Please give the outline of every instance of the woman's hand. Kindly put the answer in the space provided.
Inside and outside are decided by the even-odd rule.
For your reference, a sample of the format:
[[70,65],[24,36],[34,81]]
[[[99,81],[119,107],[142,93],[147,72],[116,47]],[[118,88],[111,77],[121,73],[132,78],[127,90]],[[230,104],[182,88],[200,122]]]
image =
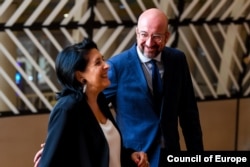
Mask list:
[[34,167],[38,167],[41,157],[45,143],[41,144],[41,146],[42,148],[36,153],[33,161],[34,163]]
[[133,153],[132,153],[131,157],[133,161],[137,164],[138,167],[150,167],[150,165],[148,159],[147,154],[143,152],[135,152]]

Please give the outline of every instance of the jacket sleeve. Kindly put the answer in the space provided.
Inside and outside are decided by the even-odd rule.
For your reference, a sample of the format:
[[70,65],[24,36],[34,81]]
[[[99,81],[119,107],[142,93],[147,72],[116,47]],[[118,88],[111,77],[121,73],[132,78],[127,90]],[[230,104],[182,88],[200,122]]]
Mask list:
[[39,167],[49,167],[55,165],[56,165],[57,153],[58,152],[59,152],[60,147],[59,143],[61,142],[64,131],[66,119],[66,116],[63,114],[66,113],[62,111],[61,112],[62,108],[56,106],[54,110],[51,113],[49,121],[47,136],[45,143],[45,144],[41,159],[39,163],[40,164]]
[[184,79],[184,84],[182,88],[180,111],[179,110],[180,116],[180,123],[184,137],[187,149],[187,150],[192,151],[203,151],[203,146],[202,133],[199,116],[199,113],[196,101],[192,83],[191,76],[189,69],[188,64],[185,58],[185,56],[183,56],[183,61],[184,75]]
[[[45,146],[42,155],[39,165],[39,167],[43,167],[66,166],[91,166],[91,162],[89,161],[86,143],[84,136],[79,138],[82,140],[80,141],[75,140],[79,137],[76,132],[77,130],[77,119],[75,118],[77,115],[75,112],[73,105],[68,102],[67,103],[64,101],[71,101],[67,98],[62,102],[60,101],[55,107],[51,113],[49,121],[47,137],[45,142]],[[79,157],[79,151],[81,155],[82,158]]]

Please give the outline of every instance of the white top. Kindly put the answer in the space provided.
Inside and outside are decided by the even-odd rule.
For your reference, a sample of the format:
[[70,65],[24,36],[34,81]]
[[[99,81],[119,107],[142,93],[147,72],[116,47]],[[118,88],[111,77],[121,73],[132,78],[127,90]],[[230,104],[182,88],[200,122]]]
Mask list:
[[120,135],[118,131],[111,121],[108,118],[105,124],[99,123],[103,131],[109,146],[109,167],[121,167],[120,157],[121,151],[121,139]]

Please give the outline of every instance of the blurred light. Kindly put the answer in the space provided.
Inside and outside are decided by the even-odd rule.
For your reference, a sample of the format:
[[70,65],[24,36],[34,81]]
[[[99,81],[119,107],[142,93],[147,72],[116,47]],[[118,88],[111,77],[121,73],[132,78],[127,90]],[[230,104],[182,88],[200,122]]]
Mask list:
[[64,16],[64,18],[67,18],[68,17],[68,13],[65,13]]
[[27,78],[31,81],[34,79],[32,78],[34,77],[30,76]]
[[20,84],[21,82],[21,76],[19,72],[16,72],[15,76],[15,80],[16,84]]

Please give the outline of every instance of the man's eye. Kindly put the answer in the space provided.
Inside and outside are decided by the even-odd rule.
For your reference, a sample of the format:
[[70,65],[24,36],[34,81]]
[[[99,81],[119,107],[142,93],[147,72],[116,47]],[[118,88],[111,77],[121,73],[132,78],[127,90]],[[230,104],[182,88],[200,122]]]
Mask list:
[[147,37],[148,35],[144,33],[141,33],[142,38],[143,37]]
[[154,35],[153,38],[156,39],[161,39],[161,36],[157,35]]

